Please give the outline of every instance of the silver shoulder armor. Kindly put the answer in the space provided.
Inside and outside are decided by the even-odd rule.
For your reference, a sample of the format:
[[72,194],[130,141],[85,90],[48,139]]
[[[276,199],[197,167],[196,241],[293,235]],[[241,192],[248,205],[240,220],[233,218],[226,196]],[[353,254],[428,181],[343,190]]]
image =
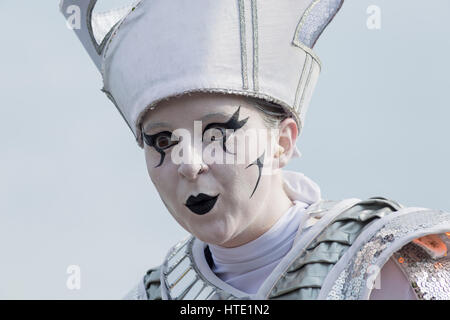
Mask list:
[[[390,257],[394,256],[410,282],[418,297],[422,299],[450,299],[449,263],[447,256],[446,235],[450,230],[450,213],[422,208],[404,208],[372,223],[359,235],[352,245],[330,271],[323,284],[318,298],[327,299],[369,299],[375,280],[374,271],[379,272]],[[430,239],[437,241],[434,245]]]
[[[353,246],[361,234],[366,228],[384,217],[392,215],[403,207],[397,202],[379,197],[374,197],[366,200],[353,199],[336,202],[331,207],[325,204],[325,211],[320,213],[320,219],[312,225],[299,242],[295,243],[292,251],[287,255],[292,255],[292,259],[286,264],[277,280],[268,286],[269,292],[263,298],[274,299],[302,300],[325,299],[319,295],[329,290],[326,285],[329,274]],[[313,218],[317,212],[312,211]]]
[[447,255],[448,246],[450,245],[450,232],[439,234],[434,234],[417,239],[407,244],[394,254],[395,261],[400,267],[406,276],[415,292],[418,299],[425,300],[450,300],[450,256]]

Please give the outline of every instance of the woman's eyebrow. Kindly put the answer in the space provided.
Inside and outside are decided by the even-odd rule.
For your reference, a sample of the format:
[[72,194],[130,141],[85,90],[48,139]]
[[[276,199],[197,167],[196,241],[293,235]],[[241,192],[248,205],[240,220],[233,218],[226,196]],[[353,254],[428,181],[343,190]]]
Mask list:
[[231,118],[232,116],[232,114],[221,112],[218,112],[214,113],[208,114],[200,118],[199,120],[203,120],[201,121],[207,120],[213,118],[218,118],[216,117],[220,116],[224,118]]
[[153,123],[148,123],[148,124],[144,126],[143,131],[149,132],[151,129],[158,128],[170,128],[170,124],[163,122],[155,122]]
[[[154,123],[149,123],[144,126],[143,130],[146,132],[150,131],[151,129],[160,128],[169,128],[172,126],[168,123],[164,122],[152,122]],[[229,118],[233,115],[232,114],[221,112],[214,112],[216,113],[211,113],[206,115],[202,117],[198,120],[205,121],[212,118],[216,118],[220,116],[224,118]]]

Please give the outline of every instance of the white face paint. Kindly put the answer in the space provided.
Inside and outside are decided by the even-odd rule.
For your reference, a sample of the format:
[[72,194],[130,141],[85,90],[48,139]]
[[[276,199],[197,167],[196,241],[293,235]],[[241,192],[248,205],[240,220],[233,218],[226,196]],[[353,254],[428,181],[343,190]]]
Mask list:
[[[183,228],[201,240],[207,243],[230,247],[243,244],[254,239],[270,228],[284,211],[292,205],[283,190],[280,171],[277,167],[271,175],[261,173],[256,159],[265,161],[264,167],[274,167],[272,162],[278,146],[271,138],[260,112],[243,98],[232,95],[196,93],[161,102],[154,110],[149,111],[142,123],[143,132],[148,138],[145,147],[145,156],[149,175],[170,213]],[[233,134],[225,136],[227,152],[223,163],[213,163],[205,160],[205,151],[213,145],[215,150],[223,150],[221,132],[216,123],[238,126]],[[238,138],[253,130],[260,134],[250,143]],[[202,199],[199,193],[215,198],[201,204],[189,207],[190,201]],[[173,131],[189,134],[191,139],[182,134],[181,142],[169,141]],[[182,157],[175,157],[175,152],[179,152],[182,143]],[[195,143],[195,132],[199,138]],[[153,146],[149,146],[147,142],[153,142]],[[169,132],[166,136],[161,132]]]

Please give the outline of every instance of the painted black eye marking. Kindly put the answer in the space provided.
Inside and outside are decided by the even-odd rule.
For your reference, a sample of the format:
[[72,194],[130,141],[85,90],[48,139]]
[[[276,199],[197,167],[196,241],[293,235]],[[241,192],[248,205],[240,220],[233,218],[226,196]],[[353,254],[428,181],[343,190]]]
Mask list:
[[228,151],[225,144],[226,142],[226,134],[225,130],[228,129],[232,129],[235,131],[243,127],[248,120],[250,118],[248,117],[242,120],[238,120],[239,116],[240,109],[240,105],[237,110],[227,122],[223,123],[211,123],[206,126],[202,133],[202,138],[203,140],[204,133],[208,130],[212,128],[218,129],[221,133],[222,137],[222,147],[224,151],[232,154],[236,154]]
[[253,165],[257,165],[258,166],[259,174],[256,184],[250,197],[250,199],[253,195],[259,183],[261,177],[262,169],[262,167],[263,169],[265,150],[262,155],[259,157],[252,163],[247,166],[246,169]]
[[172,135],[173,134],[169,131],[165,131],[150,135],[143,133],[143,138],[145,143],[149,146],[154,148],[161,156],[160,162],[159,163],[155,168],[160,166],[163,162],[165,158],[166,152],[164,151],[172,146],[177,144],[179,141],[175,141],[171,139]]

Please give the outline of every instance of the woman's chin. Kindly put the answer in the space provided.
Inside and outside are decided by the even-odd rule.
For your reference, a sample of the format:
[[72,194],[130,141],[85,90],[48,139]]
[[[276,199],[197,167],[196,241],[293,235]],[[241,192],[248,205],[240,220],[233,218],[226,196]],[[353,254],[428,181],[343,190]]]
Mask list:
[[219,232],[213,232],[215,231],[208,230],[208,232],[200,232],[192,233],[195,237],[204,242],[210,244],[220,246],[222,246],[232,240],[232,232],[226,232],[226,233],[218,231]]

